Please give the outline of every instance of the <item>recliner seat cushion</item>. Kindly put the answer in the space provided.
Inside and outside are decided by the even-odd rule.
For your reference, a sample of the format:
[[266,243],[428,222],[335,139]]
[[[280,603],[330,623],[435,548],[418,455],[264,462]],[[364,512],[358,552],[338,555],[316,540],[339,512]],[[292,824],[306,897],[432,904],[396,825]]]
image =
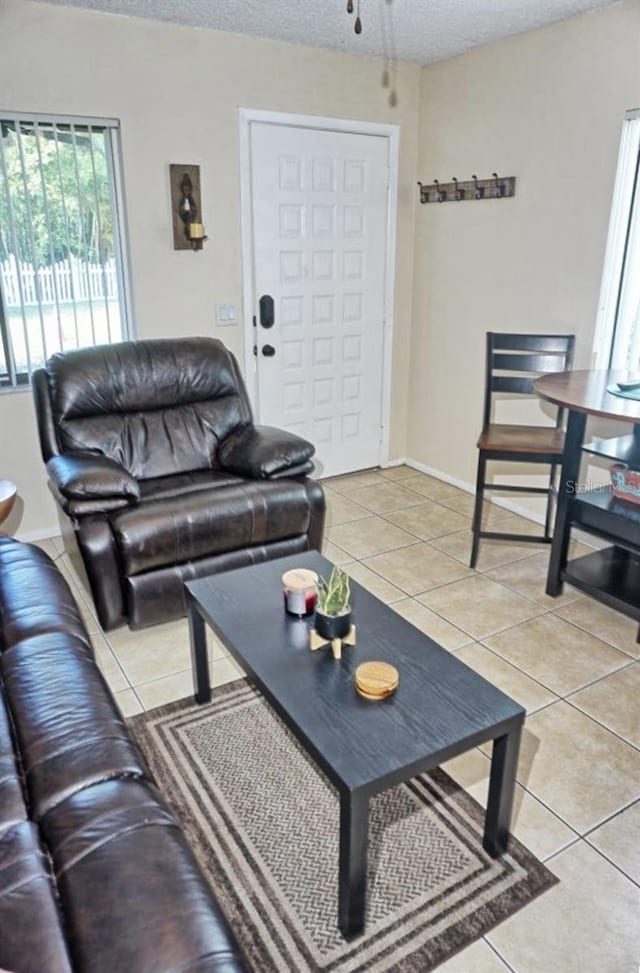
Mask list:
[[179,497],[191,493],[215,489],[242,483],[242,478],[230,473],[211,470],[200,470],[191,472],[171,475],[139,481],[139,485],[142,501],[173,497]]
[[296,481],[242,481],[230,486],[142,503],[136,507],[115,511],[110,518],[125,574],[130,576],[171,564],[178,564],[229,551],[248,548],[305,534],[309,528],[310,508],[307,491],[304,484]]

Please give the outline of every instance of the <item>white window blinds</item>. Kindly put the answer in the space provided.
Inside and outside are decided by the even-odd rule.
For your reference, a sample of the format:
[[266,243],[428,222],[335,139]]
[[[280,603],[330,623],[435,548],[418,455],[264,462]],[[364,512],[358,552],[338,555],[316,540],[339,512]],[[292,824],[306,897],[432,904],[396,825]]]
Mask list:
[[28,382],[31,371],[44,363],[53,352],[122,340],[128,334],[124,241],[118,158],[118,127],[115,121],[24,116],[0,112],[0,387],[14,387]]

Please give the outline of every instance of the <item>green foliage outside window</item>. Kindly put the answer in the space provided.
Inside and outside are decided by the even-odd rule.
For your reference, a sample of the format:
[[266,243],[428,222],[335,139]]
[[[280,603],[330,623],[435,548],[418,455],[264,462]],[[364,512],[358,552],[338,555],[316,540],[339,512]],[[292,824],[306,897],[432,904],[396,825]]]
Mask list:
[[13,253],[19,261],[36,266],[46,266],[73,256],[83,260],[103,262],[113,255],[113,227],[104,131],[75,127],[74,135],[64,125],[36,127],[3,120],[0,127],[4,165],[0,158],[0,262]]

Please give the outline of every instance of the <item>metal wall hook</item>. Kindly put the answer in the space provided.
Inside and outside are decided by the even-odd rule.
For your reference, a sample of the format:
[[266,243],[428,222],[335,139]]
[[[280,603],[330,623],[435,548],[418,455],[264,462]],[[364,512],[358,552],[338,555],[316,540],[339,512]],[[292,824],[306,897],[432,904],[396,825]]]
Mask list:
[[477,175],[473,174],[471,177],[474,185],[474,198],[477,200],[484,198],[485,191],[484,187],[479,186],[478,181]]
[[439,180],[434,179],[434,185],[436,188],[436,197],[438,202],[442,202],[446,201],[446,190],[440,188]]
[[440,183],[436,178],[431,184],[425,185],[418,181],[420,189],[420,203],[498,199],[504,199],[514,197],[516,193],[516,176],[499,177],[496,171],[490,177],[479,179],[474,173],[468,181],[459,181],[455,176],[450,183]]

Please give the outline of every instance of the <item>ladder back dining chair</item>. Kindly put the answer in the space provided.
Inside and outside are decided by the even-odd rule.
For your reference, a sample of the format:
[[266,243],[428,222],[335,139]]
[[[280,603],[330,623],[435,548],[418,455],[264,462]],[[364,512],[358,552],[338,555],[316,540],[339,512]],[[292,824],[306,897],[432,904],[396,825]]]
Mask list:
[[[472,527],[473,534],[470,567],[475,568],[481,538],[522,542],[550,543],[554,499],[557,493],[557,476],[564,448],[563,409],[558,409],[554,425],[507,424],[492,421],[496,396],[522,397],[535,395],[534,382],[543,374],[566,371],[572,367],[575,335],[522,334],[487,332],[483,427],[478,442],[478,460],[475,503]],[[543,494],[547,496],[544,534],[521,534],[481,529],[485,491],[500,491],[529,494]],[[548,486],[533,486],[487,481],[487,463],[494,460],[517,463],[544,464],[550,466]]]

